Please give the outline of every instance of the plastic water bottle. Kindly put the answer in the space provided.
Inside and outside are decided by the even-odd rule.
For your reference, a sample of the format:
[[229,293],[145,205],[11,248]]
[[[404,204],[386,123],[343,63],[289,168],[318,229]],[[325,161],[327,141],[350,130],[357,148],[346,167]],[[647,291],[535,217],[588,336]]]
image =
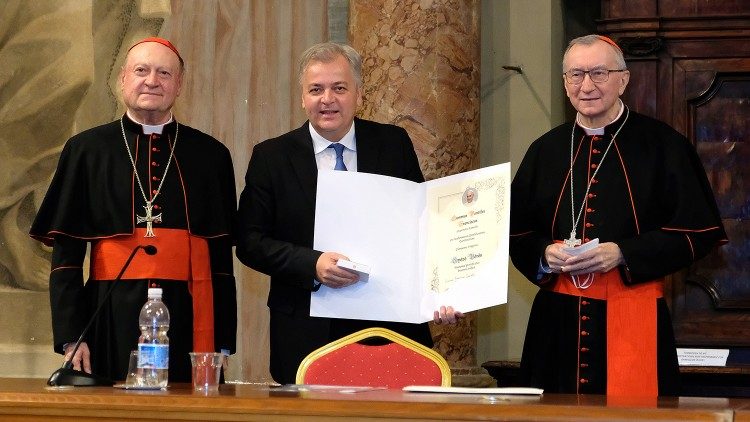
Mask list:
[[170,318],[168,309],[162,301],[162,288],[148,288],[148,300],[141,309],[139,320],[141,334],[138,341],[138,370],[143,387],[166,388],[168,383],[169,341],[167,334],[169,327]]

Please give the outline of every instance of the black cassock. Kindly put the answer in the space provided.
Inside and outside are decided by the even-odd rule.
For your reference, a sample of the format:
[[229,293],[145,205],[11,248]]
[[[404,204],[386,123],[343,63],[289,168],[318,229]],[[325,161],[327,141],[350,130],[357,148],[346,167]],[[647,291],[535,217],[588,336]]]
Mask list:
[[[597,168],[601,167],[592,184],[577,229],[577,237],[585,241],[598,238],[600,242],[614,242],[620,247],[627,266],[619,269],[626,284],[639,283],[660,278],[686,267],[727,239],[713,195],[702,165],[693,147],[686,138],[662,122],[631,111],[606,127],[603,136],[588,136],[577,125],[573,137],[575,162],[573,168],[574,212],[577,217],[588,182]],[[542,287],[533,302],[522,358],[522,374],[527,384],[543,388],[549,392],[580,393],[604,393],[606,386],[606,300],[586,300],[586,309],[582,311],[579,297],[557,293],[547,289],[557,281],[554,274],[539,275],[540,261],[547,245],[569,238],[572,226],[569,172],[572,123],[566,123],[549,131],[530,146],[513,180],[512,189],[510,254],[514,264],[528,279]],[[657,364],[660,395],[678,393],[678,368],[671,320],[664,298],[657,299]],[[627,121],[603,160],[608,144],[627,115]]]
[[[68,140],[61,155],[55,175],[30,231],[31,236],[53,246],[50,298],[55,352],[62,353],[64,344],[76,341],[110,285],[110,281],[89,279],[84,285],[82,267],[88,241],[94,245],[103,239],[133,236],[135,227],[144,228],[146,223],[135,224],[136,216],[144,216],[145,203],[126,151],[120,124],[119,120],[83,132]],[[214,138],[180,123],[175,146],[176,122],[165,125],[162,135],[144,135],[141,126],[124,116],[123,121],[129,149],[133,155],[146,196],[151,198],[165,176],[163,187],[154,202],[154,215],[161,213],[162,223],[154,223],[154,232],[158,238],[160,229],[181,229],[208,242],[213,292],[214,332],[215,349],[234,351],[236,338],[236,293],[232,265],[233,231],[236,201],[233,169],[228,149]],[[193,350],[193,302],[186,280],[149,279],[120,280],[86,338],[92,354],[92,369],[95,374],[121,381],[126,375],[130,351],[136,349],[139,334],[138,315],[146,299],[147,287],[154,285],[163,288],[163,299],[170,312],[170,354],[169,377],[171,382],[190,382],[190,363],[188,353]],[[172,145],[175,154],[164,177]],[[150,258],[161,262],[159,253]],[[145,237],[141,244],[150,244]]]

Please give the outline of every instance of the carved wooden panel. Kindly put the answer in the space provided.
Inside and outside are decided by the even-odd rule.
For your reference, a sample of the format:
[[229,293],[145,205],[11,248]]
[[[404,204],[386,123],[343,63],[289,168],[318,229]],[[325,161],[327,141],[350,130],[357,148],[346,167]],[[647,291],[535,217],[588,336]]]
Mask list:
[[677,342],[683,346],[729,347],[733,350],[750,347],[750,227],[747,222],[750,211],[750,122],[750,1],[680,0],[602,0],[602,18],[599,22],[599,31],[621,41],[631,72],[631,83],[622,99],[636,110],[664,121],[688,137],[695,145],[713,188],[730,243],[683,271],[670,277],[665,293],[671,308]]
[[750,73],[716,73],[707,90],[697,97],[688,100],[690,137],[693,141],[704,165],[716,198],[730,242],[717,253],[695,265],[687,281],[696,283],[708,291],[716,309],[750,309],[750,268],[747,264],[750,257],[750,244],[746,241],[750,236],[750,165],[750,143],[748,139],[750,135]]
[[705,16],[710,14],[727,16],[738,14],[750,14],[750,3],[746,0],[602,0],[602,17],[606,18],[613,17],[627,17],[631,18],[656,16],[657,14],[662,17]]
[[658,90],[658,61],[654,58],[641,58],[637,60],[628,60],[627,64],[631,77],[626,90],[622,98],[625,103],[632,109],[640,113],[651,116],[657,116],[657,97],[652,94]]
[[673,61],[673,120],[695,145],[711,183],[730,242],[707,257],[695,263],[689,270],[674,277],[671,294],[672,310],[678,344],[718,346],[750,346],[750,269],[747,264],[750,259],[750,225],[747,218],[750,212],[750,172],[746,163],[750,162],[750,145],[747,138],[750,134],[750,60],[733,58],[718,59],[686,59]]
[[750,13],[750,3],[746,0],[659,0],[657,6],[660,14],[664,16],[703,16],[707,14],[719,14],[726,15],[744,13]]

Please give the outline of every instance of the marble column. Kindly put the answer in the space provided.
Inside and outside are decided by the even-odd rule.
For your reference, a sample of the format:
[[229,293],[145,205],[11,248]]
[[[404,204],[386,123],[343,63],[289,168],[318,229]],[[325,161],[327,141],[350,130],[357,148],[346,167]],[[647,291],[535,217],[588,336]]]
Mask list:
[[[396,124],[405,128],[412,138],[425,178],[432,179],[478,168],[480,88],[480,55],[479,0],[351,0],[350,6],[349,40],[363,56],[364,103],[359,114],[363,118]],[[474,314],[470,314],[456,326],[431,326],[436,348],[449,362],[452,368],[454,385],[471,386],[490,386],[495,381],[476,363],[476,322]]]

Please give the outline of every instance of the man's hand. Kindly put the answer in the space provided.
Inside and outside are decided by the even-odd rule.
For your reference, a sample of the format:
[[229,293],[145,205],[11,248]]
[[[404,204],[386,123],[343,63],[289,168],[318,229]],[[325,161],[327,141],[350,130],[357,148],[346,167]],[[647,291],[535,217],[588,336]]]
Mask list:
[[317,261],[316,266],[316,279],[321,283],[332,288],[340,288],[348,286],[359,281],[359,274],[339,267],[336,264],[339,259],[343,259],[348,260],[349,258],[338,253],[332,252],[324,252]]
[[454,310],[452,306],[441,306],[439,310],[434,311],[434,315],[433,322],[439,325],[444,323],[449,324],[455,324],[459,320],[465,316],[462,312]]
[[618,245],[612,242],[606,242],[599,245],[599,246],[580,255],[567,258],[561,267],[561,271],[570,273],[572,275],[577,275],[593,273],[604,273],[609,271],[619,265],[624,264],[624,259]]
[[544,258],[546,262],[548,267],[552,273],[560,273],[564,272],[560,269],[565,265],[567,259],[573,257],[564,251],[565,245],[561,243],[553,243],[548,245],[545,251]]
[[87,373],[91,373],[90,352],[86,342],[82,342],[76,352],[75,356],[71,359],[71,354],[75,345],[75,343],[68,344],[64,351],[65,361],[72,360],[71,361],[73,365],[73,369],[80,371],[82,370]]

